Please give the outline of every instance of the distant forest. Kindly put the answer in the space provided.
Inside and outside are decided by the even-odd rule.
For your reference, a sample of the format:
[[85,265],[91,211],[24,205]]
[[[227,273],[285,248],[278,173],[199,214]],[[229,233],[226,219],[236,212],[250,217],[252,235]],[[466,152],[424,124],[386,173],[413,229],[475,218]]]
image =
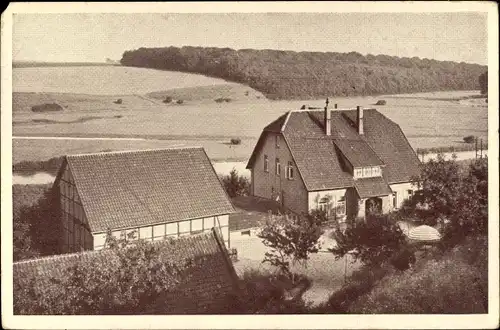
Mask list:
[[355,52],[346,53],[324,52],[297,52],[291,51],[218,48],[190,47],[167,47],[163,48],[142,48],[125,52],[121,60],[122,65],[202,74],[248,85],[264,94],[271,99],[294,99],[339,96],[391,94],[448,90],[479,90],[479,76],[487,70],[487,66],[447,61],[439,61],[414,57],[410,58],[381,55],[365,55]]

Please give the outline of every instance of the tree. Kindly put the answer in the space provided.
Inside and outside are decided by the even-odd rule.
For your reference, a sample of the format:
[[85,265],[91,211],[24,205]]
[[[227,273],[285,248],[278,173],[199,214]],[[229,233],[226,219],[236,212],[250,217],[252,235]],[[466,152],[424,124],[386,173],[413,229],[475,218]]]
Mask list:
[[230,197],[245,196],[249,195],[250,191],[250,184],[249,179],[243,176],[240,176],[235,168],[233,168],[228,175],[222,176],[221,181],[223,186]]
[[471,234],[481,234],[487,232],[488,206],[488,185],[487,158],[474,160],[464,173],[454,158],[447,161],[440,153],[436,160],[431,160],[427,163],[422,165],[421,174],[413,180],[420,183],[422,189],[405,203],[402,209],[402,213],[413,215],[432,225],[436,219],[442,219],[445,223],[442,227],[446,242],[452,245]]
[[[30,196],[29,188],[14,189],[14,214],[13,225],[14,261],[41,256],[57,254],[59,251],[59,244],[58,240],[59,234],[59,217],[57,212],[57,202],[56,197],[51,188],[44,188],[34,196]],[[39,198],[35,201],[19,201],[20,198]]]
[[406,247],[406,240],[405,236],[397,224],[394,223],[387,215],[373,214],[368,214],[365,222],[360,220],[357,224],[347,228],[344,232],[337,230],[335,234],[336,238],[337,246],[329,250],[334,254],[337,259],[344,257],[348,252],[356,259],[367,265],[374,266],[379,266],[385,262],[395,258],[397,253]]
[[479,82],[481,93],[482,94],[488,94],[488,71],[486,71],[479,76]]
[[264,93],[270,99],[310,99],[316,97],[348,95],[388,94],[443,90],[469,90],[476,89],[478,85],[478,76],[485,71],[485,66],[474,64],[447,62],[415,58],[401,58],[383,55],[374,56],[370,55],[364,56],[356,52],[344,53],[299,52],[271,50],[254,50],[250,49],[236,50],[227,48],[178,47],[142,48],[124,53],[121,61],[122,65],[153,68],[157,69],[198,73],[244,84]]
[[264,226],[258,234],[258,237],[262,239],[264,245],[272,249],[270,252],[266,252],[263,263],[268,263],[273,266],[276,266],[281,273],[291,277],[293,282],[293,275],[290,269],[291,264],[302,263],[306,267],[310,253],[315,253],[319,251],[318,240],[323,233],[320,224],[319,218],[311,215],[299,216],[279,215],[270,215]]

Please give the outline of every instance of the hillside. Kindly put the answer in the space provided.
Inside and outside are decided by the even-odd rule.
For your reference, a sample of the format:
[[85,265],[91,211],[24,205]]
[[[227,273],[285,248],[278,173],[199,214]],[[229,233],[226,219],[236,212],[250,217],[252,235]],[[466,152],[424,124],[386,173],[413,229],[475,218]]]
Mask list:
[[125,52],[121,60],[121,65],[197,73],[245,84],[261,92],[271,99],[302,99],[319,97],[408,93],[447,90],[479,90],[479,76],[486,71],[487,67],[482,65],[424,59],[416,58],[402,58],[384,55],[363,55],[355,52],[345,53],[298,52],[290,51],[217,48],[189,47],[167,47],[163,48],[142,48]]

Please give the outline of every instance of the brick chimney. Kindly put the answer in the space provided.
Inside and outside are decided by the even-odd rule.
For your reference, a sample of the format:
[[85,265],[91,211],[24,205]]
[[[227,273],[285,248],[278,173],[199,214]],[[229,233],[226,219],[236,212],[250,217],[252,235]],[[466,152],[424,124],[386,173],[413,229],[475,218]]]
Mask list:
[[363,107],[361,106],[357,106],[357,128],[359,136],[364,134],[364,130],[363,113]]
[[326,104],[324,110],[324,120],[325,134],[328,136],[332,135],[331,134],[331,112],[328,108],[329,100],[327,97],[326,102]]

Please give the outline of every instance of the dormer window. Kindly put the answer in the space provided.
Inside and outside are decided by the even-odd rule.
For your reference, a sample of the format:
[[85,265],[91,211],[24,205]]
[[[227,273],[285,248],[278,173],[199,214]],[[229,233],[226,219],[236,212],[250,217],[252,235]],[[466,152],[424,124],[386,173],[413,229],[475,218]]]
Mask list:
[[353,175],[355,179],[360,178],[364,178],[377,177],[381,176],[381,170],[380,166],[367,166],[365,167],[358,167],[354,168]]

